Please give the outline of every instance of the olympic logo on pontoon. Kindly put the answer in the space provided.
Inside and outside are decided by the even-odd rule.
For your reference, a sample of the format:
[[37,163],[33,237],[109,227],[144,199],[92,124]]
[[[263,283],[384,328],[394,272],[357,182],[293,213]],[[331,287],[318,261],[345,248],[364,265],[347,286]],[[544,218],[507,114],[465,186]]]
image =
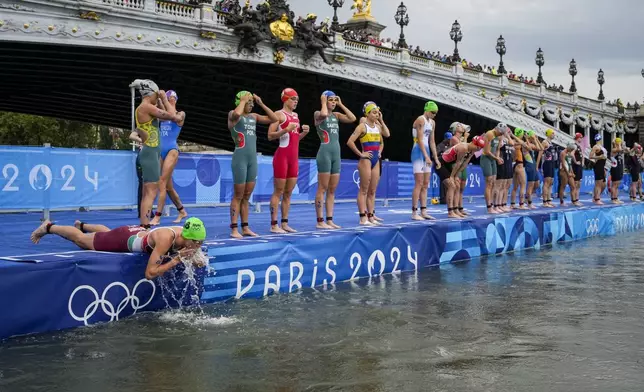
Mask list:
[[[87,325],[89,320],[97,311],[100,304],[104,313],[110,317],[110,321],[118,320],[121,313],[130,303],[134,313],[150,304],[155,295],[156,289],[155,285],[152,281],[145,279],[141,279],[135,284],[131,294],[127,286],[121,282],[112,282],[105,288],[101,296],[99,297],[98,291],[91,286],[87,285],[82,285],[75,288],[70,296],[68,304],[68,309],[70,314],[74,319]],[[72,302],[77,292],[82,290],[88,290],[94,295],[95,299],[87,305],[82,317],[75,314],[72,308]],[[125,298],[120,302],[116,308],[111,302],[106,299],[107,294],[112,287],[122,287],[126,294]],[[137,288],[143,283],[149,283],[152,288],[152,293],[148,301],[141,305],[141,300],[136,296]]]
[[599,234],[599,218],[592,218],[586,220],[586,225],[585,223],[586,231],[587,235],[595,235]]

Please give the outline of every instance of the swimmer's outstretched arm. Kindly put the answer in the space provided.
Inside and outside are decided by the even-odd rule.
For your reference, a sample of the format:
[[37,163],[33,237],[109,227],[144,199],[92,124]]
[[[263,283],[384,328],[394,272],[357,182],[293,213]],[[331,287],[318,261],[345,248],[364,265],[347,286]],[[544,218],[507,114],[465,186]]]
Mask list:
[[151,280],[162,275],[182,262],[179,254],[175,255],[169,262],[163,263],[164,255],[170,250],[172,243],[172,239],[170,235],[165,233],[157,232],[155,238],[155,246],[147,265],[145,273],[145,278]]

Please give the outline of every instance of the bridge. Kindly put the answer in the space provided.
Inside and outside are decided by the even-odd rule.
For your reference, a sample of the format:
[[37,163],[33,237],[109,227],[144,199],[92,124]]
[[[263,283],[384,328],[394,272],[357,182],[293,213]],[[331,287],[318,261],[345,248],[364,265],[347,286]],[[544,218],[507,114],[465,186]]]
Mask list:
[[[438,129],[446,129],[453,120],[468,123],[479,133],[498,121],[534,130],[543,138],[548,127],[558,129],[556,143],[564,145],[577,131],[589,135],[604,131],[613,137],[637,133],[636,112],[630,109],[620,114],[617,107],[592,99],[511,80],[504,75],[493,75],[412,55],[408,50],[394,50],[346,40],[337,33],[326,55],[331,61],[327,64],[318,56],[305,61],[301,49],[290,49],[281,60],[277,58],[273,44],[260,41],[257,52],[238,50],[239,39],[212,4],[189,5],[157,0],[29,0],[10,2],[0,2],[0,61],[3,71],[0,75],[0,110],[44,115],[129,129],[131,120],[130,81],[139,78],[154,79],[161,88],[179,90],[180,107],[188,113],[188,120],[182,134],[184,140],[230,149],[234,146],[225,125],[228,111],[232,109],[234,93],[242,89],[253,90],[274,110],[280,105],[279,92],[286,86],[294,87],[302,96],[298,110],[304,123],[312,123],[313,112],[319,108],[319,94],[327,88],[336,91],[357,115],[367,99],[378,102],[392,131],[391,144],[401,148],[384,150],[389,159],[407,161],[411,143],[409,132],[413,120],[421,111],[423,100],[437,100],[441,109],[437,121]],[[301,143],[301,156],[315,156],[318,144],[315,137],[308,137]],[[258,151],[272,155],[276,146],[264,138],[259,138]],[[343,157],[351,156],[345,148]]]

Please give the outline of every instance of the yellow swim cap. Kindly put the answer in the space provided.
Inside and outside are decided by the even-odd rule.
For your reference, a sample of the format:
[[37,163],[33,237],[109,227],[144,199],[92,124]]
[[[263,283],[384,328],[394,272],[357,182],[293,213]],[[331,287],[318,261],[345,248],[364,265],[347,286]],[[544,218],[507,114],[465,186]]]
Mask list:
[[364,111],[365,115],[369,114],[372,110],[376,109],[380,109],[379,108],[375,102],[370,102],[372,101],[365,103],[363,110],[364,108]]
[[619,145],[620,144],[622,143],[622,139],[618,137],[616,138],[615,139],[615,144]]
[[552,136],[554,134],[554,130],[552,129],[547,129],[545,132],[546,136]]

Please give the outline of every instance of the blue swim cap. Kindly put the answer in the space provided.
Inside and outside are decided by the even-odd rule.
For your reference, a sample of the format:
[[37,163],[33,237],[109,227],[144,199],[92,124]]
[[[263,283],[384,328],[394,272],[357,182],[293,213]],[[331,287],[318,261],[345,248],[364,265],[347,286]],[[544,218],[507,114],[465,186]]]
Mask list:
[[450,132],[446,132],[444,136],[445,139],[451,139],[453,136],[454,135]]
[[336,97],[337,96],[333,91],[327,90],[323,92],[323,96],[324,95],[328,98],[332,97]]
[[595,135],[594,139],[595,141],[599,141],[602,140],[602,135],[599,133]]
[[166,93],[166,97],[169,99],[173,97],[177,101],[178,101],[178,97],[177,93],[173,90],[168,90]]

